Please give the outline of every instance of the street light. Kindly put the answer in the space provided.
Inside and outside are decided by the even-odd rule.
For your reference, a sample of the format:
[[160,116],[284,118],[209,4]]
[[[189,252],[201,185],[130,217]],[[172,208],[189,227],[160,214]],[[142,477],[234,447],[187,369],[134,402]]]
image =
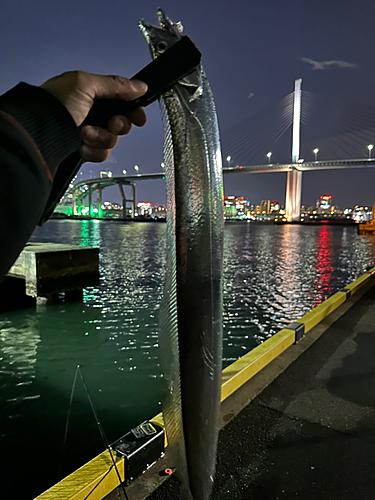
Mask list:
[[127,173],[128,172],[124,169],[125,170],[122,170],[123,175],[126,175]]
[[317,149],[316,147],[313,151],[313,152],[315,156],[315,163],[317,160],[317,154],[319,151],[318,147]]
[[135,169],[138,173],[139,168],[138,164],[137,166],[136,164],[134,167],[134,171]]
[[163,161],[161,164],[162,169],[165,169],[165,164]]
[[373,144],[369,144],[367,147],[369,152],[368,155],[369,159],[371,159],[371,152],[374,146]]
[[268,157],[268,162],[270,165],[271,160],[272,152],[268,152],[266,156]]
[[230,166],[232,158],[230,155],[229,156],[228,155],[226,159],[228,166]]

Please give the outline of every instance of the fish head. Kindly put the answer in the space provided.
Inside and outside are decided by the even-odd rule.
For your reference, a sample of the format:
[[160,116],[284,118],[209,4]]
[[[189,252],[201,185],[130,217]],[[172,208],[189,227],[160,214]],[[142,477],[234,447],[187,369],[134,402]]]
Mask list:
[[175,23],[168,18],[163,10],[159,9],[157,12],[159,23],[158,27],[145,23],[142,19],[138,24],[149,46],[150,51],[153,58],[154,59],[160,55],[181,39],[183,31],[182,23],[178,22]]
[[[157,12],[159,26],[154,26],[146,23],[142,20],[138,22],[139,27],[147,41],[152,58],[155,59],[181,39],[183,35],[183,27],[181,22],[174,22],[166,16],[165,10],[159,9]],[[202,89],[201,68],[193,72],[182,80],[178,82],[177,86],[189,103],[201,97],[202,93]]]

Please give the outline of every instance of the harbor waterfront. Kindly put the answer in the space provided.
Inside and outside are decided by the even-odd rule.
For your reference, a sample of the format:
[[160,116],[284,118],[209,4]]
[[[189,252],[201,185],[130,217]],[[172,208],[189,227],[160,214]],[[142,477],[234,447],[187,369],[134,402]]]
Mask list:
[[[98,221],[50,221],[34,233],[32,241],[48,241],[100,247],[101,280],[99,286],[85,290],[84,304],[66,303],[4,314],[0,317],[1,339],[1,434],[3,457],[10,465],[20,454],[32,457],[22,474],[27,483],[26,498],[31,498],[57,481],[59,472],[64,475],[102,451],[103,446],[83,388],[78,383],[73,402],[68,439],[62,456],[63,439],[71,389],[76,365],[80,363],[96,409],[111,442],[142,421],[160,411],[161,377],[158,355],[158,310],[163,288],[166,225],[149,223],[142,224]],[[224,367],[359,276],[374,262],[375,245],[372,236],[358,236],[355,227],[330,227],[278,226],[243,222],[225,224],[224,296]],[[2,468],[11,485],[17,478],[15,471],[6,471],[6,465]]]

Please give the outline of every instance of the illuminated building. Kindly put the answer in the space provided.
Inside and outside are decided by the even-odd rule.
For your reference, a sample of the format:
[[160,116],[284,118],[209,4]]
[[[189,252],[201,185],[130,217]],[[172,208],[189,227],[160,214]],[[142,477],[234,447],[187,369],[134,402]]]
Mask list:
[[249,198],[238,197],[236,200],[237,217],[241,218],[247,218],[250,216],[250,212],[249,207],[250,209],[250,203],[248,199]]
[[261,200],[260,209],[262,214],[269,214],[270,212],[271,205],[271,201],[269,200]]
[[277,214],[283,212],[282,208],[278,202],[275,199],[271,200],[262,200],[260,205],[250,204],[248,198],[231,196],[226,196],[224,199],[224,215],[225,219],[264,221],[273,220]]
[[[372,212],[371,207],[365,206],[360,206],[356,205],[351,212],[351,218],[357,222],[368,221],[372,219]],[[346,209],[347,212],[350,209]]]
[[120,204],[106,201],[101,206],[102,211],[102,215],[103,217],[114,218],[118,218],[122,217],[123,213],[122,211],[123,207]]
[[250,203],[248,198],[239,197],[231,196],[226,196],[224,199],[224,217],[227,219],[239,219],[250,218],[251,212],[250,207]]
[[233,219],[237,217],[237,210],[235,204],[235,197],[233,196],[226,196],[224,199],[224,217],[227,219]]
[[145,202],[137,202],[136,208],[135,211],[135,216],[151,217],[152,213],[152,203],[150,202]]
[[313,213],[313,209],[314,210],[312,206],[304,205],[302,205],[301,208],[301,214],[309,214]]
[[167,210],[166,209],[166,205],[160,205],[158,202],[154,207],[151,202],[144,201],[146,202],[137,202],[135,216],[142,217],[162,218],[165,219]]
[[332,201],[332,196],[330,195],[322,195],[316,202],[316,210],[318,214],[324,214],[331,213]]
[[152,216],[155,218],[165,218],[166,216],[166,205],[160,205],[159,203],[155,203],[157,204],[152,208]]
[[273,199],[270,204],[270,213],[279,213],[281,207],[279,203],[274,199]]

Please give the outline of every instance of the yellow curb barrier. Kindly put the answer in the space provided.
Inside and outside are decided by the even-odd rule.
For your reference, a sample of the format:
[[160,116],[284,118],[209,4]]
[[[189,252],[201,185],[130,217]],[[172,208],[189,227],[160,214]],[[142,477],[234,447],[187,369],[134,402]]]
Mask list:
[[[150,422],[155,424],[161,427],[165,430],[165,427],[162,413],[160,413],[156,415],[156,416],[149,420]],[[164,433],[164,447],[166,448],[168,445],[167,436],[165,431]]]
[[[119,485],[118,477],[109,452],[105,451],[93,459],[52,487],[37,497],[37,500],[85,500],[86,498],[92,500],[101,500]],[[124,480],[124,459],[117,456],[113,453],[116,465],[122,481]]]
[[222,382],[221,401],[223,401],[249,380],[291,345],[295,342],[295,332],[287,329],[283,329],[267,340],[224,369],[222,373]]
[[371,275],[369,274],[365,274],[361,276],[358,279],[346,286],[344,288],[350,290],[351,294],[351,295],[355,293],[366,284],[369,279],[371,279]]
[[309,331],[341,305],[347,300],[346,293],[342,292],[338,292],[323,302],[296,321],[305,325],[305,333]]

